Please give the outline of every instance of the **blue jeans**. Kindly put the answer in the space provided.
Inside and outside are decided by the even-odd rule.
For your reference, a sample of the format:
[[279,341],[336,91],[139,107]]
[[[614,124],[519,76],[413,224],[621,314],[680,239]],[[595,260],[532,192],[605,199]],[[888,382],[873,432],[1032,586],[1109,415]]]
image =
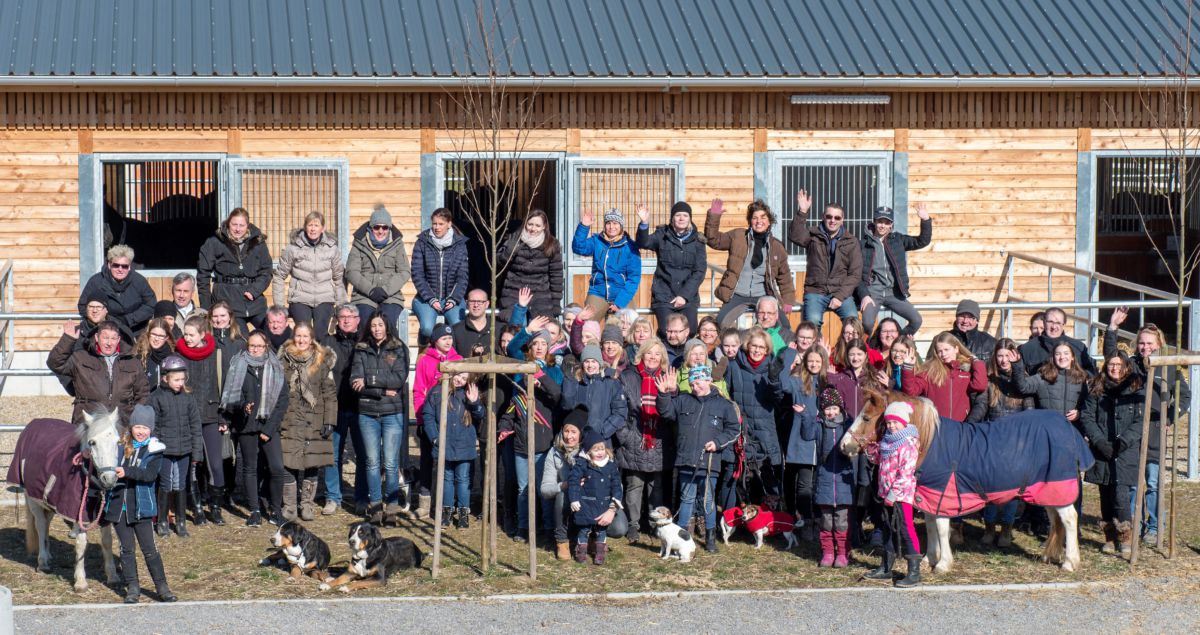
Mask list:
[[988,504],[983,511],[983,519],[986,524],[995,524],[999,515],[1001,524],[1010,526],[1014,524],[1019,500],[1015,498],[1004,505]]
[[[1146,481],[1144,505],[1145,520],[1141,524],[1141,534],[1158,532],[1158,510],[1157,506],[1158,500],[1159,463],[1148,462],[1146,468]],[[1130,515],[1133,519],[1136,502],[1136,485],[1130,487]]]
[[[710,474],[706,468],[680,467],[678,471],[678,477],[681,501],[677,518],[685,524],[691,517],[693,508],[697,500],[701,500],[701,509],[704,519],[706,529],[713,529],[716,525],[716,502],[713,498],[717,475],[716,471]],[[707,491],[709,500],[704,501],[704,496]]]
[[[377,417],[359,414],[359,431],[363,441],[363,459],[369,499],[372,504],[383,501],[389,504],[399,504],[400,484],[400,454],[406,425],[399,415],[386,415]],[[380,475],[381,459],[385,482],[381,483]]]
[[471,471],[473,460],[465,460],[461,461],[446,461],[444,472],[444,484],[443,507],[455,507],[464,508],[470,506]]
[[457,304],[448,310],[438,312],[430,305],[414,297],[412,308],[419,322],[419,333],[420,341],[424,342],[428,340],[436,323],[437,316],[442,315],[447,325],[453,325],[462,320],[465,313],[465,304]]
[[[528,459],[526,453],[514,452],[515,477],[518,493],[516,503],[519,530],[527,530],[529,526],[528,511]],[[541,527],[553,529],[552,517],[548,505],[551,501],[543,498],[537,495],[539,508],[541,512]],[[535,481],[534,488],[536,493],[540,488],[546,453],[537,453],[534,455],[535,461]]]
[[333,464],[323,468],[327,502],[332,502],[338,505],[342,504],[342,467],[344,459],[346,442],[350,440],[355,450],[356,463],[354,489],[355,503],[367,503],[367,487],[364,475],[365,469],[361,438],[357,426],[353,425],[359,418],[359,413],[339,410],[336,425],[331,435],[334,457]]
[[595,532],[595,543],[600,544],[606,543],[607,535],[610,529],[611,525],[607,527],[596,524],[580,527],[577,536],[577,543],[586,544],[593,531]]
[[[833,297],[826,295],[811,293],[805,293],[803,299],[803,309],[804,319],[815,324],[819,329],[823,323],[823,317]],[[835,312],[840,318],[845,319],[858,316],[858,310],[854,301],[853,297],[847,297]]]

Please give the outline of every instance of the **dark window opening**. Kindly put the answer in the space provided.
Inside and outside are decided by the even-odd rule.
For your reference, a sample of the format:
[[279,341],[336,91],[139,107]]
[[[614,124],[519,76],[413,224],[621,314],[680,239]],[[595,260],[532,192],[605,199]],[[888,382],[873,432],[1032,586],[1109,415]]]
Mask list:
[[116,244],[126,244],[134,249],[136,267],[143,269],[195,269],[200,246],[216,230],[218,219],[218,160],[165,160],[161,161],[126,161],[104,162],[102,171],[104,206],[104,249]]

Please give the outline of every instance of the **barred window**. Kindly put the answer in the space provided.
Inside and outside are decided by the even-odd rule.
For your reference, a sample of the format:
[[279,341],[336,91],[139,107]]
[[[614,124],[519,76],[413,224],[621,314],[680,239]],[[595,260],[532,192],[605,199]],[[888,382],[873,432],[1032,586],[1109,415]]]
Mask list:
[[[1098,232],[1107,235],[1140,235],[1147,232],[1154,234],[1172,231],[1177,222],[1171,220],[1180,210],[1182,180],[1179,173],[1180,164],[1177,157],[1161,156],[1133,156],[1129,157],[1097,157],[1096,200]],[[1187,159],[1188,227],[1197,228],[1197,193],[1200,189],[1200,163],[1193,157]]]

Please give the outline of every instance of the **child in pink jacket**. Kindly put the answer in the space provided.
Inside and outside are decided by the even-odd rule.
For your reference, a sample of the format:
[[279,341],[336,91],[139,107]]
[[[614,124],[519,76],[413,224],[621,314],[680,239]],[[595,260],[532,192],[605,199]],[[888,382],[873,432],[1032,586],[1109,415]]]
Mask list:
[[463,359],[453,347],[453,335],[452,328],[445,324],[437,324],[431,335],[432,342],[421,355],[416,365],[413,392],[414,412],[419,413],[429,391],[436,388],[441,376],[438,366],[441,362]]
[[893,579],[892,570],[897,553],[903,553],[908,565],[908,575],[894,582],[895,586],[902,588],[914,587],[920,583],[920,563],[922,559],[919,542],[913,520],[913,505],[916,487],[916,474],[919,452],[918,430],[911,422],[913,407],[904,401],[887,405],[884,415],[887,431],[880,442],[867,444],[866,450],[869,460],[879,465],[878,494],[883,501],[885,521],[882,528],[884,535],[885,553],[880,567],[866,574],[868,579]]

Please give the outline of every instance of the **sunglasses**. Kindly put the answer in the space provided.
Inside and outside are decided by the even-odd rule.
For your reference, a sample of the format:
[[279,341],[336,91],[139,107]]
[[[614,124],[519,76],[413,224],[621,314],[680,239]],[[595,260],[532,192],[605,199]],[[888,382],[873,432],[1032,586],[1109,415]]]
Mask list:
[[390,229],[390,226],[386,225],[373,225],[371,228],[376,231],[386,230]]
[[127,270],[131,268],[131,264],[114,263],[110,263],[110,267],[114,269],[123,270]]
[[826,214],[824,217],[825,220],[841,221],[843,218],[842,216],[838,216]]

